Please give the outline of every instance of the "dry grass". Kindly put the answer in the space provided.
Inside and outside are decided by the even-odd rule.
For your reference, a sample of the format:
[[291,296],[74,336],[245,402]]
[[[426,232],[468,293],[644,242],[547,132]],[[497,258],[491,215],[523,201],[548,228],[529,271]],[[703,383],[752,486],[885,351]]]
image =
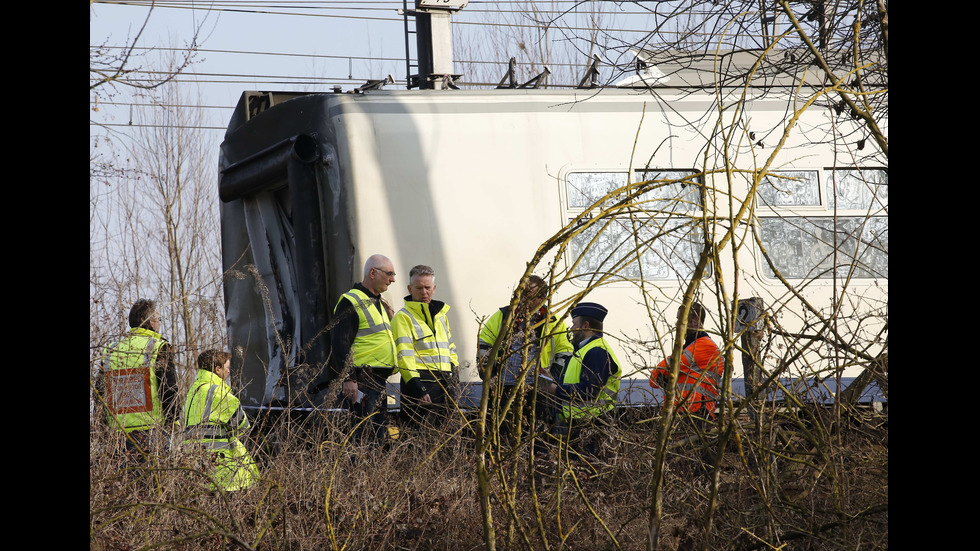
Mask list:
[[[189,549],[324,550],[328,549],[457,550],[486,549],[472,433],[464,429],[454,434],[403,434],[386,449],[346,441],[346,420],[336,417],[300,421],[283,418],[265,420],[264,437],[246,443],[261,464],[262,481],[246,491],[215,495],[208,492],[206,475],[189,458],[162,445],[139,467],[123,458],[117,438],[94,426],[90,450],[90,520],[92,549]],[[719,469],[701,460],[718,452],[716,443],[702,450],[690,430],[678,426],[666,462],[659,549],[887,549],[887,415],[847,422],[825,432],[821,418],[802,412],[776,419],[761,432],[740,428],[724,446]],[[610,432],[596,435],[604,446],[599,459],[567,461],[554,450],[530,468],[529,445],[490,453],[493,515],[496,549],[646,549],[651,519],[651,489],[657,420],[648,412],[627,412]]]

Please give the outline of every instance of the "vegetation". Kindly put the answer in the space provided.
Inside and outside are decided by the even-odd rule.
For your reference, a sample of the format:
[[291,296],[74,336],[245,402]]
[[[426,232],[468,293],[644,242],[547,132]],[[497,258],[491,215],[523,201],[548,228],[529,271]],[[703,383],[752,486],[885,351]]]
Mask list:
[[[141,465],[123,458],[118,439],[101,425],[93,427],[90,443],[91,549],[403,549],[432,550],[487,549],[475,471],[474,416],[460,417],[442,433],[403,432],[385,448],[346,440],[349,420],[338,414],[299,420],[286,416],[264,419],[247,443],[261,464],[262,481],[246,491],[216,495],[208,492],[206,473],[176,446],[156,448]],[[841,424],[831,424],[826,410],[810,408],[777,408],[771,403],[771,420],[761,430],[746,417],[731,426],[731,435],[683,421],[674,430],[667,447],[660,549],[887,549],[887,413],[856,410]],[[497,528],[497,549],[646,549],[660,411],[620,411],[617,422],[589,436],[601,444],[595,457],[578,458],[566,448],[549,443],[532,464],[527,458],[530,445],[502,446],[489,453],[490,501]]]

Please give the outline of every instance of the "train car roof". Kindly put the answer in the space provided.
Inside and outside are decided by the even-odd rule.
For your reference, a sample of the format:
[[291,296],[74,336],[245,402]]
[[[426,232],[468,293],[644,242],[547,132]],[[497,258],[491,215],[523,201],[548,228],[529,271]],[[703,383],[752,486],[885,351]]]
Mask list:
[[[649,86],[606,86],[584,87],[454,89],[442,90],[408,90],[382,89],[385,81],[370,81],[359,88],[343,92],[339,90],[311,92],[287,91],[244,91],[229,122],[229,134],[260,112],[292,99],[312,95],[346,94],[367,96],[448,98],[481,95],[537,97],[547,95],[569,95],[581,97],[585,94],[637,98],[661,95],[715,94],[722,90],[750,89],[761,94],[770,91],[823,88],[829,77],[821,67],[825,62],[836,75],[853,74],[853,54],[848,52],[825,55],[820,62],[807,50],[799,48],[786,49],[703,52],[653,51],[633,50],[638,59],[635,72],[626,74],[639,74],[643,67],[654,67],[668,79]],[[887,74],[877,56],[863,60],[865,68],[861,73],[861,86],[866,90],[886,90]],[[887,94],[882,94],[882,101],[887,102]]]

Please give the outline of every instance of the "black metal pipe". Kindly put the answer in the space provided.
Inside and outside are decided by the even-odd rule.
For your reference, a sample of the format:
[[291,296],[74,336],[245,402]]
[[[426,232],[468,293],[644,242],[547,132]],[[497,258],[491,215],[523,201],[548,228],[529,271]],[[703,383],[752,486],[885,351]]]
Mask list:
[[276,189],[287,183],[287,165],[290,158],[294,158],[304,163],[313,163],[318,157],[316,138],[305,134],[301,134],[283,141],[233,164],[222,171],[219,186],[219,196],[222,202],[228,202],[269,189]]

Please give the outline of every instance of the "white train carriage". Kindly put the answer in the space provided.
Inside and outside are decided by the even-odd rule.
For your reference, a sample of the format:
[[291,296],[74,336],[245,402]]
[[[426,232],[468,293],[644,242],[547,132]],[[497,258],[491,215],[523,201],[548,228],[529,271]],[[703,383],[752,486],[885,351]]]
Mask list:
[[[677,306],[708,236],[716,249],[697,294],[713,315],[708,327],[723,343],[736,299],[760,297],[774,321],[765,359],[770,369],[789,361],[783,377],[857,376],[849,358],[876,355],[887,337],[887,157],[860,133],[860,125],[816,104],[803,112],[784,136],[796,104],[791,96],[773,90],[740,100],[741,89],[721,99],[713,92],[663,88],[655,92],[616,89],[373,91],[319,94],[245,92],[229,126],[220,156],[225,297],[230,344],[244,378],[244,403],[258,406],[323,404],[322,367],[330,350],[325,330],[339,296],[360,278],[363,261],[374,252],[391,257],[398,275],[384,297],[396,310],[401,307],[411,266],[424,263],[436,269],[437,298],[449,303],[463,382],[479,381],[475,363],[480,320],[509,302],[518,281],[542,244],[571,226],[577,230],[562,250],[551,248],[532,272],[559,283],[551,303],[562,314],[582,295],[609,308],[606,324],[634,390],[645,389],[649,369],[670,352]],[[616,204],[639,185],[648,186],[627,205]],[[647,400],[626,384],[624,401]]]

